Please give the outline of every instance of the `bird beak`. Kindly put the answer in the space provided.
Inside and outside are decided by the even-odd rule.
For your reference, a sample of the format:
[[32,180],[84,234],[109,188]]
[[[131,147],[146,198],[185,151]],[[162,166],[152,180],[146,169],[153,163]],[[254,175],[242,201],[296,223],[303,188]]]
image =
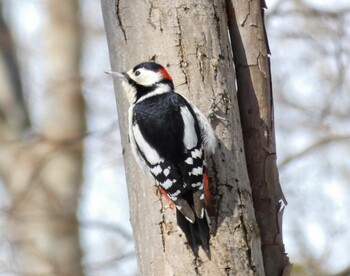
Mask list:
[[105,73],[113,77],[121,78],[122,80],[126,80],[128,79],[128,75],[124,72],[121,73],[117,72],[109,71],[105,71]]

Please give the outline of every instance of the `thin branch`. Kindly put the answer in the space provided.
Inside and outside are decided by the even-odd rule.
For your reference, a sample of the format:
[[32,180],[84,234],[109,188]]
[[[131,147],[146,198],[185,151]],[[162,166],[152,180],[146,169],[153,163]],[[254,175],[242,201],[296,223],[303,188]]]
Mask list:
[[281,4],[285,3],[287,1],[278,1],[274,7],[269,11],[267,19],[276,16],[300,16],[304,17],[331,18],[336,18],[350,13],[350,7],[344,8],[337,10],[325,10],[308,4],[304,1],[299,0],[291,1],[295,3],[294,7],[287,9],[283,9]]
[[288,165],[292,162],[310,153],[315,150],[320,149],[318,148],[326,146],[329,144],[335,142],[340,142],[348,140],[350,140],[350,135],[330,135],[317,141],[311,145],[300,151],[284,159],[279,165],[280,170],[281,169],[285,169],[283,168]]
[[119,226],[115,224],[103,222],[104,221],[80,221],[79,224],[83,227],[87,227],[103,229],[103,230],[108,231],[115,232],[121,235],[124,239],[128,241],[132,241],[132,237],[127,231],[123,229]]

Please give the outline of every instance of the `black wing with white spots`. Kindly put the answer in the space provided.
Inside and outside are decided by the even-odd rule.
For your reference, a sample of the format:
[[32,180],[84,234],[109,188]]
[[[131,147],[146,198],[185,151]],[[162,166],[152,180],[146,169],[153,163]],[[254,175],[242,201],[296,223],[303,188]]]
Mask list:
[[[204,213],[205,211],[203,184],[203,163],[204,157],[202,136],[200,130],[200,126],[197,117],[190,104],[181,96],[174,92],[169,92],[147,98],[135,104],[132,110],[132,125],[131,129],[137,152],[141,157],[159,186],[165,191],[176,206],[177,210],[193,225],[187,225],[182,228],[190,228],[192,234],[185,233],[191,244],[195,254],[198,255],[198,243],[201,244],[209,256],[209,230]],[[207,228],[200,231],[207,233],[202,238],[200,233],[196,236],[192,227],[199,228],[198,224],[203,228]],[[205,219],[205,223],[201,222]]]

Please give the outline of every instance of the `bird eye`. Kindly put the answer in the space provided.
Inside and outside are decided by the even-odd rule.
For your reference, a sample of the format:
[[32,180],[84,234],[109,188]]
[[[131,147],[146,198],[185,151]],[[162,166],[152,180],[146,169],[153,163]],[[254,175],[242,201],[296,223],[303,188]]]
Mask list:
[[141,73],[141,72],[137,70],[136,72],[135,70],[135,76],[139,76]]

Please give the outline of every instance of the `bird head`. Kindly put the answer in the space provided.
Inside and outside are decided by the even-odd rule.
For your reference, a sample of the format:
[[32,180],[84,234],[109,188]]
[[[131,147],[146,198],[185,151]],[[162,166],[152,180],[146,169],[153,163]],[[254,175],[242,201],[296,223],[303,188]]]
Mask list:
[[131,94],[136,102],[142,97],[150,93],[161,93],[173,91],[174,87],[172,79],[164,67],[159,64],[152,62],[144,62],[137,65],[128,71],[126,72],[119,73],[111,71],[107,71],[105,72],[113,77],[117,77],[122,79],[122,83],[124,90],[130,95]]

